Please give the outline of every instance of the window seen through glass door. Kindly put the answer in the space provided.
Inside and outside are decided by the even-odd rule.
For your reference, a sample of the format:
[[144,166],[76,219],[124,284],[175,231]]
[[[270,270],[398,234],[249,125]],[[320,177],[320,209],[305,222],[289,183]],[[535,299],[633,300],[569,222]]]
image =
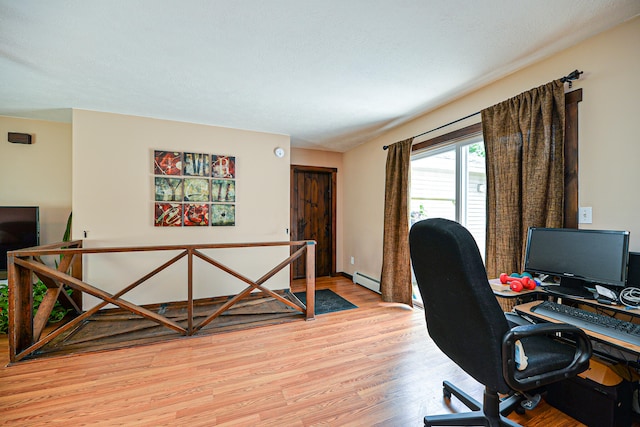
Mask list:
[[[474,237],[484,259],[486,227],[486,178],[484,145],[481,135],[464,141],[428,150],[413,155],[411,164],[410,226],[422,219],[439,217],[457,221],[466,227]],[[419,301],[419,294],[416,289],[413,296]]]

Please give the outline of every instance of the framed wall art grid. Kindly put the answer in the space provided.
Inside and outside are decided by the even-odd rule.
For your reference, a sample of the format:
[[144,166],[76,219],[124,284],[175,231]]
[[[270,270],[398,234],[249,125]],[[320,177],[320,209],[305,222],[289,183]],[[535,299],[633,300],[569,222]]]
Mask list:
[[154,150],[153,157],[154,189],[154,225],[158,227],[208,226],[235,226],[236,198],[236,156],[199,153]]

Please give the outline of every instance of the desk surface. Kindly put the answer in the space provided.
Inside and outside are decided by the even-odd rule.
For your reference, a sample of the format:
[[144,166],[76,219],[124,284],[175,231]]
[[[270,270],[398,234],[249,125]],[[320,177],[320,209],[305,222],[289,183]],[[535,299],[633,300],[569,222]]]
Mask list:
[[533,290],[524,290],[520,292],[515,292],[511,290],[509,284],[502,284],[499,279],[490,279],[489,283],[495,295],[506,298],[511,298],[534,293],[539,292],[545,292],[538,287]]
[[[629,351],[640,355],[640,347],[627,342],[616,339],[609,336],[586,330],[583,331],[588,335],[598,340],[608,344],[623,348]],[[514,309],[517,313],[531,317],[533,319],[541,319],[549,322],[562,323],[562,322],[540,314],[531,311],[531,308],[539,304],[542,301],[533,301],[521,305],[515,306]],[[612,306],[606,305],[601,305],[602,309],[615,311],[633,316],[640,316],[640,310],[637,309],[626,311],[619,309],[612,309]],[[594,302],[593,304],[600,305],[600,304]]]

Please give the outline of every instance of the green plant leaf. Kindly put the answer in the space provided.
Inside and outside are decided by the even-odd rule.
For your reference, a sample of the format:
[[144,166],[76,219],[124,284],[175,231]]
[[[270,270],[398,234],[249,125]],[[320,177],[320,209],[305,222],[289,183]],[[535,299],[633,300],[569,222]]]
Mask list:
[[[9,316],[8,307],[8,286],[4,285],[0,287],[0,333],[6,334],[8,331]],[[47,291],[47,287],[41,280],[33,284],[33,316],[36,313]],[[65,308],[57,301],[56,301],[49,317],[49,322],[57,322],[64,318],[70,310]],[[65,242],[70,241],[72,218],[71,212],[67,221],[65,232],[63,238]],[[65,287],[64,291],[69,295],[73,294],[71,289]],[[55,260],[56,267],[58,267],[58,261]]]

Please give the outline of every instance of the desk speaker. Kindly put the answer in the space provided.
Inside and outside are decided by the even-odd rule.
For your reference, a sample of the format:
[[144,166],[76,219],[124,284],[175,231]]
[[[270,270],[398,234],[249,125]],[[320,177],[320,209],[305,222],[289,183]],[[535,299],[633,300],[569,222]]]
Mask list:
[[627,286],[640,288],[640,252],[629,252],[628,266],[627,277]]

